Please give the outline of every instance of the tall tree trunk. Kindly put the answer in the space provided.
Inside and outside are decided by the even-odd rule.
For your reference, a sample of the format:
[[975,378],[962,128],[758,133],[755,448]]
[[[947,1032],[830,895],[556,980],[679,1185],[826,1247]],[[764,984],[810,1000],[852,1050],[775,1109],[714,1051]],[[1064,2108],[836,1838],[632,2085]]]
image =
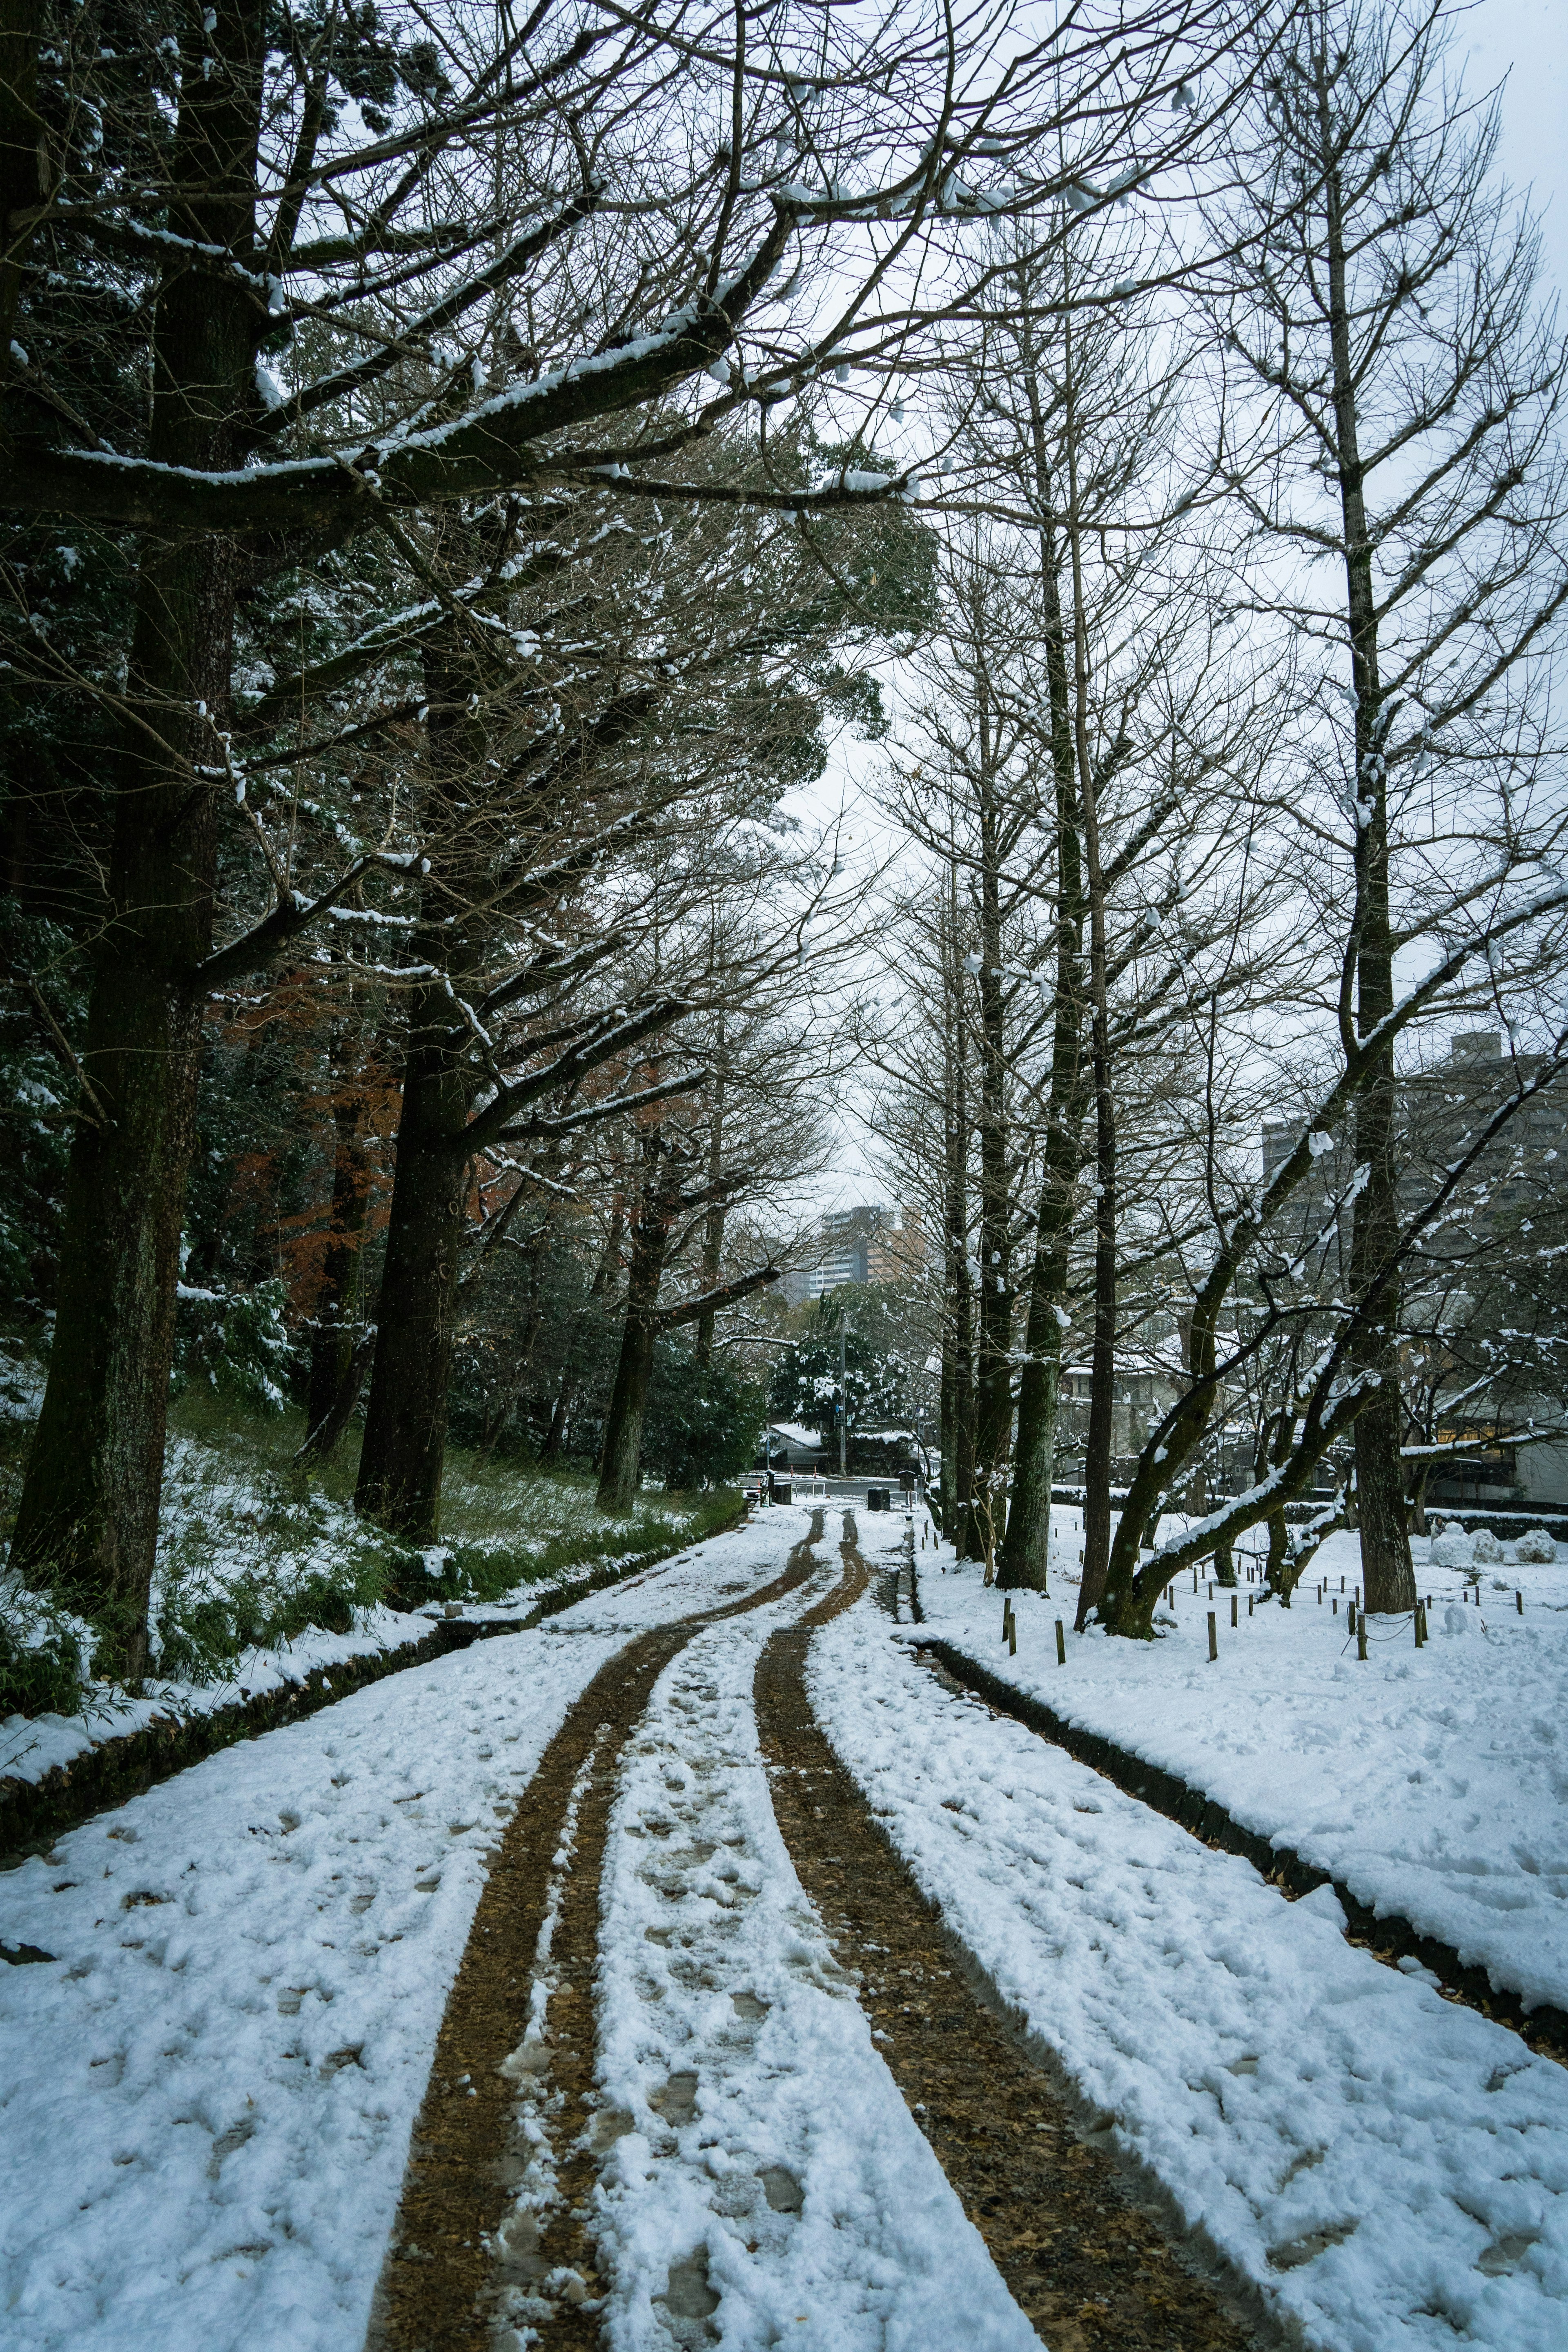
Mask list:
[[[727,1211],[723,1200],[716,1200],[705,1213],[700,1288],[705,1292],[717,1288],[721,1262]],[[721,1074],[715,1081],[711,1107],[708,1162],[710,1184],[718,1185],[722,1167],[724,1086]],[[713,1357],[716,1315],[710,1309],[697,1319],[694,1337],[694,1359],[700,1369],[710,1368]],[[721,1017],[719,1034],[719,1058],[723,1057],[724,1024]]]
[[[1392,1011],[1394,1001],[1386,769],[1383,750],[1387,717],[1382,703],[1373,552],[1367,525],[1348,303],[1342,205],[1325,56],[1317,64],[1319,134],[1324,157],[1331,341],[1355,720],[1354,982],[1356,1036],[1364,1039]],[[1386,1047],[1355,1101],[1355,1162],[1368,1172],[1352,1211],[1352,1297],[1363,1301],[1382,1275],[1384,1278],[1354,1353],[1356,1368],[1377,1380],[1377,1391],[1355,1422],[1355,1460],[1365,1603],[1371,1612],[1411,1611],[1416,1599],[1405,1505],[1398,1353],[1399,1287],[1389,1271],[1398,1242],[1396,1086],[1393,1047]]]
[[469,1079],[453,1065],[447,1001],[431,1003],[407,1054],[370,1394],[355,1495],[356,1509],[414,1542],[429,1542],[437,1538],[456,1319],[458,1264],[463,1232],[467,1167],[462,1140],[469,1099]]
[[619,1514],[633,1509],[639,1487],[643,1431],[653,1364],[658,1296],[669,1239],[673,1206],[668,1183],[662,1181],[659,1161],[666,1148],[657,1129],[644,1137],[645,1181],[632,1228],[626,1320],[604,1443],[597,1500],[600,1509]]
[[1070,325],[1065,331],[1066,433],[1069,490],[1068,539],[1074,607],[1074,741],[1083,825],[1089,924],[1090,1040],[1096,1138],[1095,1298],[1090,1398],[1085,1469],[1084,1558],[1079,1616],[1085,1622],[1104,1595],[1110,1561],[1117,1289],[1117,1174],[1115,1108],[1112,1097],[1109,1028],[1107,913],[1100,841],[1097,785],[1088,736],[1089,673],[1078,489],[1075,395]]
[[[115,763],[110,920],[96,958],[83,1061],[92,1089],[73,1137],[50,1372],[20,1503],[11,1558],[30,1579],[58,1577],[76,1604],[110,1631],[121,1670],[134,1677],[145,1664],[147,1601],[154,1559],[184,1187],[193,1139],[204,998],[196,970],[211,946],[216,854],[214,774],[222,772],[229,700],[237,553],[231,541],[147,540],[142,546],[127,688],[128,724]],[[222,469],[242,463],[254,391],[257,310],[240,278],[180,261],[166,270],[154,324],[151,457],[165,464]],[[264,16],[255,0],[227,0],[205,18],[205,54],[186,54],[173,163],[172,230],[254,265],[254,198]]]
[[[541,1452],[542,1460],[552,1464],[561,1457],[582,1383],[576,1344],[583,1318],[574,1318],[572,1343],[558,1382],[556,1395]],[[614,1200],[609,1231],[588,1295],[590,1314],[598,1307],[620,1265],[626,1226],[625,1202],[618,1193]]]
[[[466,1028],[455,1024],[453,993],[429,983],[413,993],[375,1349],[355,1498],[356,1510],[416,1542],[437,1537],[458,1309],[458,1283],[465,1218],[468,1118],[480,1078]],[[433,710],[457,714],[427,727],[426,794],[429,837],[446,845],[430,857],[413,959],[444,971],[451,990],[461,995],[479,956],[472,911],[483,878],[466,801],[486,751],[483,719],[466,712],[472,676],[456,640],[437,644],[427,657],[426,681]]]
[[942,1337],[942,1460],[944,1529],[960,1558],[975,1558],[980,1549],[973,1516],[975,1443],[973,1299],[969,1251],[967,1060],[955,863],[951,865],[943,938],[944,1097],[944,1309]]
[[1081,1149],[1082,895],[1077,797],[1058,564],[1039,404],[1032,379],[1028,386],[1036,446],[1037,495],[1047,514],[1041,535],[1042,606],[1052,732],[1058,895],[1052,1055],[1043,1168],[1020,1390],[1013,1478],[999,1580],[1004,1588],[1046,1590],[1047,1583],[1051,1497],[1068,1282],[1069,1226]]
[[981,1523],[989,1575],[1005,1527],[1013,1408],[1011,1349],[1013,1307],[1005,1024],[1000,904],[1001,860],[991,762],[991,715],[983,692],[981,700],[980,911],[981,969],[977,978],[980,1060],[980,1263],[975,1427],[975,1512]]
[[363,1358],[356,1329],[363,1276],[363,1250],[369,1213],[370,1155],[363,1129],[364,1098],[356,1080],[363,1041],[358,1023],[344,1020],[334,1025],[331,1049],[334,1163],[328,1236],[310,1334],[304,1458],[326,1460],[353,1408],[339,1412],[343,1388]]

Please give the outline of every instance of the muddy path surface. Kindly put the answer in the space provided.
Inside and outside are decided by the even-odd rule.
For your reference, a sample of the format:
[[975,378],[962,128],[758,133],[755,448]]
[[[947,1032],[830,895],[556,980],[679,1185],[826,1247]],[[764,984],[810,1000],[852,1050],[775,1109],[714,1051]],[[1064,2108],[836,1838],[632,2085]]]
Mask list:
[[[600,1670],[553,1739],[497,1852],[442,2025],[366,2339],[370,2352],[495,2352],[522,2304],[536,2343],[554,2352],[599,2345],[606,2280],[595,2270],[595,2194],[614,2125],[595,2095],[595,1992],[606,1844],[625,1755],[664,1671],[700,1629],[785,1598],[824,1568],[822,1512],[778,1579],[743,1599],[638,1635]],[[988,1995],[968,1955],[950,1937],[818,1727],[806,1693],[806,1658],[814,1630],[858,1602],[873,1579],[846,1512],[841,1578],[826,1597],[765,1640],[753,1683],[757,1726],[777,1827],[902,2096],[1021,2311],[1055,2352],[1237,2352],[1259,2343],[1248,2317],[1123,2171]],[[551,2193],[529,2210],[517,2192],[538,2188],[542,2168]]]
[[755,1678],[757,1718],[776,1818],[801,1882],[821,1916],[842,1967],[860,1977],[862,2003],[900,2088],[1014,2297],[1054,2352],[1238,2352],[1258,2341],[1251,2317],[1215,2282],[1190,2265],[1200,2260],[1127,2179],[976,1983],[973,1962],[948,1934],[816,1724],[806,1690],[806,1657],[814,1629],[853,1605],[872,1580],[846,1514],[845,1579],[826,1599],[767,1641]]
[[[489,2352],[505,2289],[521,2286],[549,2303],[539,2339],[553,2347],[596,2345],[598,2285],[585,2219],[598,2158],[593,2144],[594,2003],[601,1871],[620,1757],[663,1670],[700,1629],[786,1597],[820,1567],[810,1548],[823,1534],[821,1512],[777,1579],[742,1599],[637,1635],[598,1672],[552,1741],[496,1852],[444,2017],[365,2342],[370,2352]],[[542,2231],[525,2220],[499,2233],[536,2148],[519,2126],[520,2092],[527,2086],[531,2109],[547,2111],[556,2192]]]

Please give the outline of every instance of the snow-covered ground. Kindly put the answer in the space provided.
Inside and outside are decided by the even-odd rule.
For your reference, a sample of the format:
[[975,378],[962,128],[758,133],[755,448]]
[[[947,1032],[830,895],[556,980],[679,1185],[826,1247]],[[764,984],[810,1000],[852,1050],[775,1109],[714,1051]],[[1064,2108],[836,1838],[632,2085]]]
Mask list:
[[[1252,1830],[1293,1848],[1373,1908],[1400,1914],[1531,2003],[1568,2003],[1568,1566],[1504,1562],[1480,1568],[1479,1602],[1463,1599],[1465,1571],[1430,1566],[1426,1541],[1416,1542],[1418,1589],[1432,1598],[1430,1643],[1417,1652],[1410,1620],[1373,1621],[1368,1663],[1358,1664],[1339,1587],[1355,1591],[1362,1571],[1354,1536],[1331,1538],[1289,1612],[1270,1604],[1247,1617],[1248,1585],[1239,1588],[1238,1628],[1231,1630],[1229,1594],[1182,1577],[1152,1645],[1070,1633],[1078,1592],[1076,1514],[1057,1514],[1053,1547],[1070,1572],[1052,1572],[1053,1599],[1017,1595],[1018,1653],[1011,1657],[1001,1639],[1002,1599],[942,1546],[915,1554],[928,1628],[1069,1719],[1199,1787]],[[1208,1662],[1207,1612],[1218,1617],[1219,1661]],[[1056,1618],[1066,1620],[1068,1664],[1056,1663]],[[1340,1606],[1315,1599],[1321,1577]]]
[[[23,2352],[358,2352],[439,2023],[499,1830],[573,1700],[627,1634],[771,1580],[809,1521],[785,1508],[519,1633],[409,1671],[179,1775],[0,1879],[4,1938],[57,1957],[0,1970],[0,2341]],[[914,1871],[999,1989],[1130,2149],[1276,2311],[1327,2352],[1554,2352],[1568,2341],[1568,2074],[1508,2032],[1349,1945],[1331,1894],[1290,1905],[1244,1862],[1214,1853],[1026,1729],[951,1693],[870,1598],[816,1636],[809,1672],[824,1725]],[[760,1644],[813,1598],[809,1590],[700,1633],[664,1674],[628,1753],[606,1853],[598,2069],[607,2161],[600,2225],[613,2352],[709,2340],[840,2352],[1024,2347],[1034,2339],[907,2110],[796,1878],[771,1812],[750,1695]],[[1458,1575],[1422,1570],[1438,1632],[1424,1654],[1390,1644],[1362,1669],[1326,1604],[1223,1626],[1220,1664],[1206,1664],[1206,1589],[1153,1648],[1084,1640],[1056,1667],[1053,1620],[1071,1601],[1021,1601],[1017,1659],[999,1645],[1000,1599],[919,1553],[927,1624],[1368,1888],[1460,1878],[1462,1778],[1498,1805],[1498,1849],[1530,1897],[1526,1834],[1545,1854],[1552,1738],[1531,1732],[1531,1710],[1556,1707],[1560,1570],[1503,1568],[1509,1610],[1463,1603],[1464,1633],[1440,1631]],[[1496,1912],[1544,1981],[1556,1892]],[[861,1514],[862,1546],[897,1552],[904,1521]],[[837,1570],[837,1512],[829,1511],[818,1590]]]
[[0,1776],[34,1783],[55,1767],[69,1765],[92,1748],[145,1728],[153,1720],[208,1714],[305,1679],[313,1671],[417,1642],[430,1633],[431,1617],[378,1607],[357,1612],[353,1631],[339,1635],[312,1627],[282,1648],[248,1650],[226,1675],[201,1683],[150,1676],[137,1697],[107,1684],[98,1687],[86,1712],[77,1715],[10,1716],[0,1721]]
[[[949,1693],[868,1601],[824,1630],[812,1651],[811,1688],[825,1727],[919,1877],[1001,1990],[1189,2217],[1310,2340],[1342,2352],[1447,2352],[1458,2338],[1500,2352],[1558,2352],[1568,2340],[1568,2073],[1496,2026],[1345,1943],[1340,1907],[1328,1889],[1291,1905],[1245,1863],[1208,1849],[1026,1728]],[[1086,1720],[1136,1729],[1141,1750],[1183,1765],[1205,1729],[1219,1756],[1265,1763],[1268,1652],[1228,1641],[1201,1717],[1185,1695],[1198,1675],[1178,1651],[1094,1644],[1057,1671],[1048,1696],[1073,1683]],[[1342,1696],[1311,1594],[1271,1659],[1286,1752],[1312,1757],[1307,1708],[1289,1709],[1300,1655],[1325,1716],[1324,1755],[1350,1753],[1354,1685]],[[963,1576],[942,1580],[927,1549],[921,1601],[943,1629],[996,1630],[1002,1603]],[[1426,1684],[1426,1707],[1454,1712],[1443,1771],[1458,1776],[1477,1718]],[[1014,1674],[1044,1656],[1055,1608],[1026,1616]],[[1396,1668],[1360,1669],[1379,1695],[1369,1719],[1405,1696]],[[1408,1662],[1477,1660],[1485,1645],[1473,1632]],[[902,1520],[860,1519],[862,1545],[898,1546]],[[1219,1676],[1241,1696],[1233,1714],[1213,1693]],[[1375,1811],[1363,1826],[1369,1856],[1380,1824]],[[979,1654],[1005,1659],[994,1637]]]
[[355,1611],[353,1631],[335,1634],[313,1626],[278,1648],[254,1647],[244,1652],[226,1674],[201,1681],[150,1675],[136,1697],[108,1683],[95,1685],[86,1712],[68,1717],[51,1713],[0,1718],[0,1776],[34,1783],[55,1767],[68,1765],[94,1747],[142,1729],[157,1719],[206,1715],[303,1680],[318,1670],[416,1643],[427,1636],[435,1623],[452,1617],[493,1622],[527,1617],[552,1597],[595,1575],[613,1575],[631,1566],[640,1554],[609,1555],[541,1577],[492,1602],[433,1603],[410,1613],[378,1605]]
[[52,1854],[0,1877],[4,1939],[58,1955],[52,1963],[0,1968],[0,2338],[10,2352],[358,2352],[446,1997],[483,1883],[486,1853],[572,1701],[628,1633],[771,1580],[808,1524],[805,1513],[782,1509],[545,1622],[381,1682],[309,1719],[213,1758],[59,1840]]
[[[805,1594],[712,1629],[692,1642],[662,1676],[629,1760],[609,1848],[602,1951],[599,2083],[616,2138],[607,2177],[601,2267],[612,2274],[607,2340],[615,2352],[671,2352],[665,2314],[711,2315],[725,2346],[793,2345],[804,2352],[1023,2352],[1037,2344],[874,2046],[868,2023],[800,1885],[772,1813],[751,1698],[754,1662],[768,1634],[810,1601]],[[837,1514],[829,1514],[823,1582],[837,1572]],[[700,2326],[679,2342],[712,2341]]]

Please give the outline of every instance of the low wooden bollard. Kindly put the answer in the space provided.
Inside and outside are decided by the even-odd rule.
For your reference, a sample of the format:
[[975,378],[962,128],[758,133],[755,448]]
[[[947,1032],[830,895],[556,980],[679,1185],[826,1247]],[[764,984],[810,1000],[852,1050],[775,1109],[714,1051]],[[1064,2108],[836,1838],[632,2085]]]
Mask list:
[[1516,1590],[1516,1612],[1522,1615],[1523,1612],[1522,1594],[1521,1590]]
[[1207,1614],[1209,1658],[1211,1663],[1217,1662],[1218,1654],[1216,1613],[1211,1610]]
[[1063,1621],[1059,1619],[1055,1622],[1056,1647],[1058,1665],[1065,1666],[1067,1661],[1066,1653],[1065,1630]]
[[1231,1622],[1233,1630],[1237,1629],[1238,1624],[1238,1596],[1233,1592],[1231,1599]]
[[1358,1612],[1356,1622],[1358,1662],[1366,1662],[1368,1657],[1367,1640],[1364,1613]]

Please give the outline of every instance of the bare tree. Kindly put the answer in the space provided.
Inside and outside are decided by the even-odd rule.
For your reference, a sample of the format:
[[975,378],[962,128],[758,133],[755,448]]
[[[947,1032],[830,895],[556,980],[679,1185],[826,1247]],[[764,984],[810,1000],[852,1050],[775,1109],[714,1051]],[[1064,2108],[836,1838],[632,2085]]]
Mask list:
[[[1351,1288],[1364,1307],[1355,1360],[1377,1383],[1356,1419],[1356,1504],[1370,1609],[1414,1604],[1400,1447],[1397,1122],[1393,1029],[1395,956],[1417,940],[1442,940],[1472,905],[1529,871],[1556,838],[1556,814],[1539,803],[1544,656],[1568,594],[1563,460],[1554,436],[1564,349],[1533,300],[1535,238],[1495,177],[1496,108],[1463,101],[1448,78],[1447,0],[1310,0],[1265,60],[1249,178],[1258,205],[1237,292],[1215,314],[1237,375],[1258,402],[1247,414],[1269,451],[1235,440],[1229,462],[1282,593],[1257,572],[1251,593],[1282,615],[1320,663],[1323,695],[1349,701],[1347,726],[1318,729],[1320,759],[1338,771],[1342,823],[1322,822],[1350,875],[1336,1011],[1347,1065],[1371,1039],[1384,1038],[1355,1091],[1354,1158],[1366,1173],[1355,1201]],[[1331,673],[1348,654],[1349,681]]]

